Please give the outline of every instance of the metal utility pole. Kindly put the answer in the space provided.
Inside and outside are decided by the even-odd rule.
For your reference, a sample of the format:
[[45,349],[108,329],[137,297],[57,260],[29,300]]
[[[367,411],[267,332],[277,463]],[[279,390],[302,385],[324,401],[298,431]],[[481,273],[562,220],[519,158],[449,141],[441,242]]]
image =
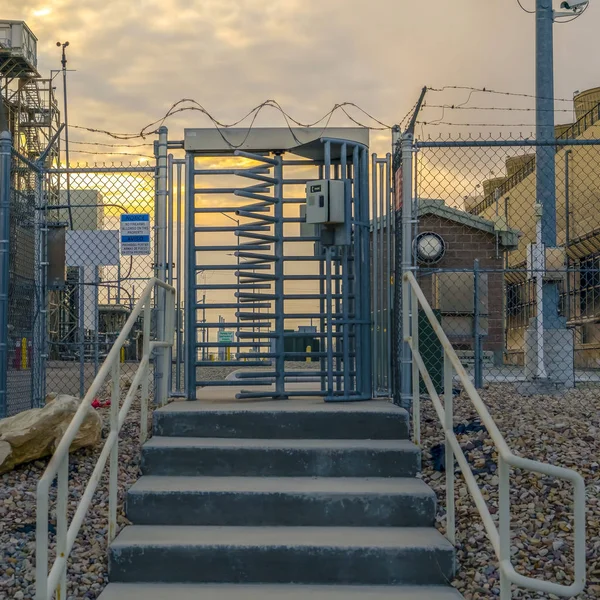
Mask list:
[[[536,141],[541,144],[536,147],[536,210],[538,217],[536,240],[536,252],[538,259],[534,263],[541,267],[542,272],[536,274],[536,293],[537,315],[536,323],[537,353],[537,378],[547,378],[548,370],[545,361],[544,335],[547,330],[566,329],[566,320],[559,315],[559,295],[558,284],[553,281],[544,281],[545,259],[546,249],[557,247],[556,187],[554,97],[553,25],[557,17],[579,15],[587,9],[587,2],[568,3],[563,1],[560,8],[572,11],[568,13],[558,13],[553,11],[553,0],[536,0]],[[548,365],[553,372],[553,365]]]
[[[537,202],[541,208],[541,226],[536,242],[546,248],[556,247],[557,238],[556,223],[556,188],[555,149],[552,143],[555,138],[554,99],[553,23],[555,19],[551,0],[537,0],[536,17],[536,140],[544,144],[536,148],[536,192]],[[543,315],[545,328],[553,329],[561,326],[558,314],[558,289],[556,283],[548,283],[543,285]]]
[[71,205],[70,190],[70,174],[68,169],[70,168],[69,151],[68,109],[67,84],[67,66],[66,49],[69,45],[68,41],[63,43],[59,42],[56,43],[57,47],[62,47],[62,55],[61,60],[63,80],[64,119],[65,143],[65,155],[67,172],[66,173],[66,189],[69,224],[71,230],[73,230],[73,221]]

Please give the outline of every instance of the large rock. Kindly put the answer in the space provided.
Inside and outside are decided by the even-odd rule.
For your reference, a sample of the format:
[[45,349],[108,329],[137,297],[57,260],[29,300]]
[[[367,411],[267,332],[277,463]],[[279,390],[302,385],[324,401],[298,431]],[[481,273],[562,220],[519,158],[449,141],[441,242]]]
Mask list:
[[[32,409],[0,421],[0,474],[9,471],[17,465],[51,455],[55,450],[68,426],[80,405],[80,401],[74,397],[66,395],[59,395],[42,408]],[[83,447],[96,445],[101,440],[102,420],[99,414],[93,408],[88,407],[86,417],[70,449],[71,452]]]

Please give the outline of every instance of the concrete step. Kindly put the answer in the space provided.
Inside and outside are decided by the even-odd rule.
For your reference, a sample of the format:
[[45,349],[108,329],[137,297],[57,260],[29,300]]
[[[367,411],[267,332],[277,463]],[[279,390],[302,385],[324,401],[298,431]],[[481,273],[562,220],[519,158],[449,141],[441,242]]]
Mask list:
[[366,477],[413,477],[420,467],[420,450],[411,442],[404,440],[286,440],[168,437],[154,437],[144,445],[142,453],[142,472],[147,475],[206,476],[263,476]]
[[178,583],[289,583],[383,585],[413,584],[442,585],[454,577],[454,548],[435,528],[283,527],[202,527],[180,526],[131,526],[125,528],[111,545],[109,555],[110,582],[121,583],[145,582]]
[[174,402],[154,412],[154,434],[158,436],[281,439],[309,438],[314,439],[408,439],[409,433],[408,413],[390,402],[380,401],[349,403],[328,403],[315,399],[309,400],[269,401],[264,402],[212,404],[208,402],[188,401]]
[[341,478],[227,477],[188,477],[146,476],[138,480],[129,491],[127,498],[127,518],[136,525],[248,525],[315,526],[422,527],[433,526],[435,517],[435,493],[422,481],[415,478]]
[[271,600],[365,600],[460,600],[464,597],[452,587],[432,586],[342,586],[294,585],[238,585],[166,584],[154,583],[150,584],[109,584],[100,596],[98,600]]

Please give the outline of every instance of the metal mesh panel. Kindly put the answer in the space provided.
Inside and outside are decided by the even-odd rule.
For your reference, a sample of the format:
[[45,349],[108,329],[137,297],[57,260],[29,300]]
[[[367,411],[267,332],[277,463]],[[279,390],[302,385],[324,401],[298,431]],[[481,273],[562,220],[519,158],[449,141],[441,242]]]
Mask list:
[[9,238],[8,313],[7,343],[8,349],[6,406],[0,408],[1,416],[11,416],[39,404],[41,392],[39,374],[40,347],[34,338],[36,323],[40,318],[40,296],[42,292],[39,276],[39,264],[36,257],[36,241],[41,232],[39,225],[36,221],[36,209],[39,205],[38,173],[17,154],[13,153],[11,164]]
[[[48,175],[59,179],[59,202],[51,211],[54,221],[66,225],[66,286],[49,293],[49,357],[47,371],[47,388],[49,392],[65,393],[82,396],[90,385],[126,321],[149,278],[154,276],[154,255],[141,248],[130,256],[120,241],[121,215],[149,215],[150,248],[154,248],[155,167],[98,165],[53,172]],[[122,353],[121,375],[132,377],[141,356],[143,323],[140,319]]]
[[[417,142],[414,176],[416,223],[414,248],[418,280],[464,365],[479,387],[492,383],[519,383],[541,380],[560,388],[600,381],[600,217],[596,207],[600,189],[596,175],[600,157],[600,144],[594,123],[582,131],[580,125],[561,136],[564,140],[578,139],[579,143],[543,145],[524,141],[493,141]],[[545,258],[530,245],[537,243],[539,221],[551,225],[544,230],[555,232],[555,243],[546,243]],[[542,210],[536,199],[540,180],[555,195],[556,211]],[[542,151],[554,155],[554,170],[540,171],[535,162]],[[538,306],[544,306],[543,321],[538,321]]]

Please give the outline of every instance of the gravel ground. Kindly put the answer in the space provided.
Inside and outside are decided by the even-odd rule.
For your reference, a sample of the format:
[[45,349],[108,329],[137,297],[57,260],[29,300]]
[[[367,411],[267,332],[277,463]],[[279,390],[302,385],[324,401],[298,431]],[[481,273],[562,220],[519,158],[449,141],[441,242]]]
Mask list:
[[[578,470],[585,478],[587,487],[588,587],[576,600],[600,598],[600,435],[600,389],[576,390],[563,397],[521,398],[505,385],[491,387],[481,395],[512,450],[517,454]],[[569,582],[572,572],[572,521],[568,487],[554,480],[526,473],[513,472],[511,479],[514,506],[512,511],[513,557],[519,571],[528,575]],[[19,468],[0,477],[0,599],[24,600],[34,598],[35,532],[35,486],[48,462],[43,460]],[[499,595],[497,564],[477,512],[460,476],[456,476],[457,535],[459,575],[453,583],[468,600],[493,598]],[[107,581],[106,537],[108,500],[106,471],[69,559],[68,598],[74,600],[97,598]],[[473,468],[480,471],[477,477],[493,514],[497,511],[497,479],[493,470],[495,454],[485,431],[469,431],[458,436]],[[120,451],[120,499],[119,526],[127,523],[123,513],[124,493],[139,476],[139,408],[135,405],[121,432]],[[423,477],[439,494],[438,528],[445,531],[444,499],[445,475],[434,469],[431,449],[442,441],[441,431],[431,403],[425,399],[423,403],[422,436],[424,448]],[[84,489],[100,451],[99,447],[80,451],[72,455],[70,466],[70,508],[71,514]],[[473,425],[475,414],[466,397],[455,398],[455,425]],[[522,599],[555,598],[547,595],[514,590],[513,597]],[[106,435],[109,409],[99,409],[104,418]]]
[[[577,596],[577,600],[600,598],[600,399],[600,388],[574,390],[561,397],[542,396],[527,398],[520,397],[510,385],[497,385],[481,392],[481,396],[512,451],[518,455],[577,470],[585,478],[587,495],[587,587],[585,592]],[[570,584],[573,575],[572,493],[569,485],[555,479],[518,470],[511,470],[511,515],[513,561],[518,571],[525,575]],[[456,487],[457,558],[460,571],[453,585],[461,591],[467,600],[494,598],[499,595],[499,578],[496,559],[481,520],[462,478],[457,470]],[[457,436],[478,481],[493,517],[497,520],[498,500],[498,479],[495,472],[497,457],[486,430],[477,431],[476,415],[468,398],[462,394],[455,398],[455,426],[470,425],[464,433],[457,432]],[[437,491],[439,501],[438,528],[445,532],[445,475],[433,467],[443,436],[431,400],[423,400],[422,408],[423,479]],[[523,599],[556,598],[552,595],[513,590],[513,598]]]
[[[26,600],[34,598],[36,485],[49,462],[45,459],[19,467],[8,473],[0,475],[0,600]],[[108,467],[106,467],[89,512],[80,531],[69,560],[68,579],[68,600],[96,599],[107,583],[107,555],[106,551],[108,503]],[[119,528],[128,523],[124,515],[124,501],[126,492],[139,477],[140,449],[139,441],[140,419],[139,402],[135,401],[122,429],[119,444],[119,509],[118,518]],[[70,455],[70,477],[69,516],[70,520],[84,491],[102,448],[102,442],[97,448],[81,450]],[[216,367],[204,370],[207,379],[219,380],[240,367]],[[50,499],[51,541],[50,560],[54,559],[54,516],[52,512],[56,496],[53,488]],[[103,418],[103,441],[108,434],[110,409],[98,409]],[[290,368],[317,368],[318,363],[303,363],[289,362],[285,365]],[[110,397],[109,384],[98,397],[105,399]],[[133,376],[123,375],[124,389]]]
[[[25,600],[34,598],[36,486],[48,463],[47,458],[20,467],[0,476],[0,600]],[[96,599],[107,583],[108,466],[107,465],[68,561],[68,600]],[[124,515],[124,501],[126,492],[139,476],[140,450],[139,436],[140,428],[140,399],[136,399],[122,428],[119,441],[119,498],[118,527],[129,524]],[[110,408],[99,408],[103,421],[102,441],[97,447],[82,449],[70,455],[69,476],[69,522],[88,482],[109,431]],[[55,505],[56,491],[53,487],[50,494],[50,560],[54,560],[55,526],[55,516],[52,509]],[[124,374],[122,378],[122,398],[124,398],[132,378]],[[110,380],[98,396],[102,400],[110,398]]]

